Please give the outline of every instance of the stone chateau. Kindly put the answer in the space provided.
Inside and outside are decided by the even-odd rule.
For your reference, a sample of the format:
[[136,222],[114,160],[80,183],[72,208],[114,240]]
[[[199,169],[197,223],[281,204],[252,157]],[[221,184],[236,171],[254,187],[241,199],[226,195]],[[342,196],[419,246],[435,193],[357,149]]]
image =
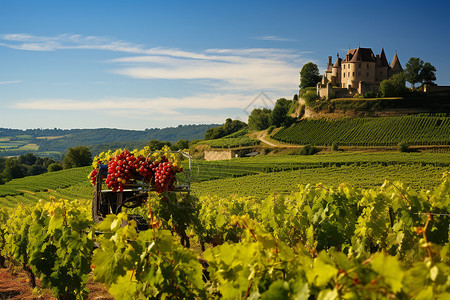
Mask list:
[[388,62],[383,48],[380,53],[375,56],[371,48],[363,48],[359,47],[355,49],[349,49],[344,59],[340,58],[338,53],[334,65],[331,56],[328,57],[327,68],[321,82],[317,86],[317,93],[319,97],[323,97],[327,99],[332,98],[337,98],[352,97],[356,94],[363,94],[370,91],[378,91],[380,82],[403,70],[396,53],[390,65]]

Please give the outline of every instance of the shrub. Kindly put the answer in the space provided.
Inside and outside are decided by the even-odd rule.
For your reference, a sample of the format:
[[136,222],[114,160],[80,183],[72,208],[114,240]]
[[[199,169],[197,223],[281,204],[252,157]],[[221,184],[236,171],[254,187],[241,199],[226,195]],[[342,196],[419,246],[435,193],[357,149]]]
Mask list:
[[311,145],[306,145],[301,149],[300,154],[301,155],[312,155],[318,152],[320,152],[318,151],[320,150],[315,147]]
[[48,172],[52,172],[59,171],[63,169],[63,166],[59,163],[53,163],[49,165],[47,169]]
[[267,134],[269,134],[270,135],[273,131],[275,128],[275,126],[274,125],[270,126],[267,130]]
[[332,143],[332,150],[335,151],[339,151],[339,143],[335,141],[335,142]]
[[398,144],[398,148],[399,152],[409,152],[409,145],[405,142],[401,142]]
[[319,97],[316,93],[315,91],[310,90],[308,91],[302,95],[302,97],[305,101],[306,105],[311,107],[315,105],[317,99],[318,101]]
[[369,91],[365,93],[364,94],[364,98],[376,98],[377,96],[377,92],[373,91]]

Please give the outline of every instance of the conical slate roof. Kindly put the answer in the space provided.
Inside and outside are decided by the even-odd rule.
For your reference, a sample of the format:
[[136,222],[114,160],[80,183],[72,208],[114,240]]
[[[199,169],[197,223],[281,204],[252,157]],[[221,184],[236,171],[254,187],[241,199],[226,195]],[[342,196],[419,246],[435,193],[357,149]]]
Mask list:
[[384,49],[383,47],[379,57],[380,61],[380,66],[384,67],[388,67],[389,65],[387,59],[385,55]]
[[402,70],[403,70],[403,69],[398,58],[397,53],[395,53],[395,55],[392,61],[390,66],[392,70],[393,69],[398,68]]
[[341,67],[341,63],[342,59],[338,56],[333,66],[333,68],[337,68]]

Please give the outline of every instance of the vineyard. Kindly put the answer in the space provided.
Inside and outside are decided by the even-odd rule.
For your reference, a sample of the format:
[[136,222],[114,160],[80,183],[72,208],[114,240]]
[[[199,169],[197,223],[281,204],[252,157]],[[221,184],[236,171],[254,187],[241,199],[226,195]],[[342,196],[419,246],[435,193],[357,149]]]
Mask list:
[[290,127],[281,129],[271,137],[275,140],[291,144],[295,144],[304,145],[308,144],[317,145],[331,145],[336,142],[343,146],[394,146],[401,142],[405,142],[411,145],[450,145],[450,117],[445,114],[439,115],[417,115],[397,117],[369,118],[350,118],[330,120],[326,119],[315,120],[311,119],[306,119],[294,124]]
[[226,178],[202,182],[193,184],[193,192],[197,195],[217,195],[230,196],[234,195],[245,196],[250,196],[256,198],[263,198],[272,193],[281,194],[287,194],[298,189],[299,185],[314,184],[323,184],[327,186],[338,186],[344,183],[351,186],[361,188],[368,188],[376,186],[381,186],[385,180],[396,181],[400,181],[406,184],[413,189],[418,190],[437,186],[441,182],[442,174],[450,169],[447,167],[436,167],[429,165],[422,166],[421,164],[401,165],[364,164],[362,165],[350,165],[323,167],[319,167],[289,171],[285,171],[252,175],[236,178]]
[[[428,153],[334,153],[325,155],[312,155],[308,156],[300,155],[270,156],[259,156],[251,158],[239,158],[231,160],[213,161],[194,160],[192,164],[192,177],[193,181],[198,182],[209,180],[225,178],[232,178],[267,173],[298,170],[316,169],[315,172],[321,173],[321,168],[348,166],[371,165],[377,166],[404,165],[427,165],[430,167],[450,167],[450,157],[448,154]],[[326,170],[322,175],[324,178],[329,177]],[[379,174],[385,173],[381,171]]]
[[[372,189],[359,189],[346,186],[327,188],[323,186],[301,186],[288,195],[274,195],[259,199],[233,196],[211,196],[197,197],[168,193],[151,193],[146,205],[127,212],[142,214],[152,228],[138,233],[135,221],[128,220],[126,212],[108,216],[100,223],[92,225],[89,202],[50,199],[31,206],[20,205],[13,210],[0,208],[0,254],[2,258],[23,268],[28,275],[30,285],[34,286],[38,277],[42,288],[50,288],[58,299],[86,299],[88,292],[86,285],[91,272],[95,281],[105,284],[115,299],[403,299],[448,299],[450,295],[449,225],[450,221],[450,182],[447,175],[434,190],[418,192],[399,183],[388,183]],[[188,232],[192,248],[182,246],[176,234],[181,230]],[[94,242],[99,246],[94,251]]]
[[[214,193],[225,195],[237,194],[245,196],[251,194],[258,197],[273,193],[288,193],[296,188],[300,184],[315,184],[321,182],[330,186],[336,186],[344,182],[349,183],[355,187],[367,188],[382,184],[385,179],[399,180],[416,189],[435,187],[440,181],[442,173],[450,168],[450,158],[449,154],[426,153],[338,153],[323,155],[301,156],[292,155],[284,156],[265,156],[249,158],[240,158],[223,161],[213,161],[193,160],[191,176],[193,192],[199,195]],[[0,206],[5,207],[15,207],[18,203],[35,204],[39,199],[48,200],[50,196],[71,200],[92,199],[92,188],[86,180],[87,175],[92,167],[82,167],[17,179],[0,186]],[[180,177],[186,176],[184,171]],[[250,190],[246,186],[255,187]]]

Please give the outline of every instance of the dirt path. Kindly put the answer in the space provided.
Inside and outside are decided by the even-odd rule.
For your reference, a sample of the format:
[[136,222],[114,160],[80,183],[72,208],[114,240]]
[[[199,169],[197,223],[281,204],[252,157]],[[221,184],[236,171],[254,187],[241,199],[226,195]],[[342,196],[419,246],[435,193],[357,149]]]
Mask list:
[[[39,295],[33,294],[33,290],[29,285],[27,275],[23,271],[17,270],[11,272],[11,270],[7,268],[0,268],[0,299],[25,299],[56,300],[51,291],[52,290],[43,290]],[[88,300],[112,300],[113,298],[107,291],[106,287],[102,284],[98,283],[94,283],[91,276],[87,286],[90,291],[88,296]],[[38,287],[40,285],[39,279],[37,280]]]
[[267,132],[265,131],[261,131],[254,137],[258,139],[262,142],[272,147],[290,148],[295,148],[302,147],[297,145],[281,144],[275,144],[266,140]]

